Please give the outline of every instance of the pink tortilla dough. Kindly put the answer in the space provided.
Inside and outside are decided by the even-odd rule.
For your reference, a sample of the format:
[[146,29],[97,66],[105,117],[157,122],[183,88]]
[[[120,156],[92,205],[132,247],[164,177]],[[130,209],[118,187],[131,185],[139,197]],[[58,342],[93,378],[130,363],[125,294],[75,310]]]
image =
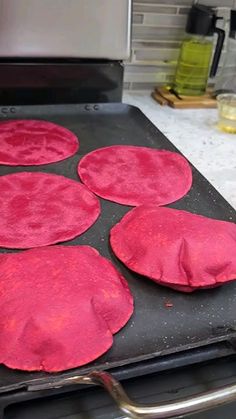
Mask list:
[[164,150],[160,150],[144,147],[116,145],[95,150],[84,156],[79,163],[78,168],[79,175],[83,183],[93,192],[102,198],[122,204],[136,206],[146,203],[154,203],[160,205],[164,205],[175,201],[183,197],[190,190],[192,183],[192,172],[189,164],[185,158],[179,154]]
[[75,368],[88,363],[99,357],[112,346],[113,335],[121,329],[129,319],[133,311],[133,299],[126,281],[107,259],[103,257],[93,248],[89,246],[54,246],[23,251],[19,253],[0,254],[0,309],[1,313],[0,324],[0,363],[14,369],[55,372]]
[[115,254],[128,268],[151,279],[159,284],[167,286],[181,291],[190,292],[198,289],[214,287],[236,279],[236,224],[217,220],[194,214],[185,211],[159,207],[155,205],[143,205],[132,210],[125,215],[119,223],[112,228],[110,236],[110,243]]
[[23,166],[34,165],[42,165],[61,161],[75,154],[79,147],[79,142],[75,134],[69,130],[59,125],[50,122],[38,120],[12,120],[8,121],[0,122],[0,164],[15,166],[19,165]]

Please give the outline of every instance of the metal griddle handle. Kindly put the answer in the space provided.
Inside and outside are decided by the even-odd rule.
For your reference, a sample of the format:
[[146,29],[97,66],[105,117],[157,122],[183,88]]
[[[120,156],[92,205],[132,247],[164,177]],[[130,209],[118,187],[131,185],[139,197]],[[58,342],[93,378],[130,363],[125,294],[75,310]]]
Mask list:
[[53,389],[70,385],[79,384],[100,385],[107,390],[120,409],[127,417],[135,419],[145,418],[146,419],[158,419],[182,417],[191,413],[195,413],[222,405],[236,400],[236,384],[222,387],[219,389],[206,392],[200,394],[176,401],[167,403],[161,403],[157,405],[142,405],[131,401],[120,384],[110,373],[95,371],[86,376],[76,376],[40,384],[32,384],[28,386],[28,391],[36,391],[49,389]]

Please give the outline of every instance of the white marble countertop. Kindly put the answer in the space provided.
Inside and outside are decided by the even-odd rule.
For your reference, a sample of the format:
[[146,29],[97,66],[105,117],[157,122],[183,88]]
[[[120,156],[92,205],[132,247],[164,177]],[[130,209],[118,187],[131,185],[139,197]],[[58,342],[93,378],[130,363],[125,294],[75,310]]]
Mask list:
[[123,96],[123,102],[139,107],[143,112],[166,136],[216,188],[232,206],[236,209],[236,135],[223,133],[218,130],[216,126],[217,120],[217,110],[213,109],[189,110],[179,110],[161,106],[154,101],[147,92],[142,93],[134,92],[125,92]]

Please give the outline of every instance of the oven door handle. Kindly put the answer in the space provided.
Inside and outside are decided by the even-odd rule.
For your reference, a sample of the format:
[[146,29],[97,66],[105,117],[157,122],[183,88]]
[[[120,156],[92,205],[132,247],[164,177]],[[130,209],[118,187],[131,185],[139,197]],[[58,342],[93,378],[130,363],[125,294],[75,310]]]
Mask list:
[[95,371],[85,376],[73,376],[58,380],[56,379],[50,382],[30,384],[28,387],[28,391],[35,391],[59,388],[70,385],[80,384],[99,385],[106,389],[118,406],[121,411],[129,418],[138,419],[158,419],[182,417],[186,415],[210,409],[236,400],[236,384],[232,385],[228,385],[215,390],[212,390],[172,402],[146,405],[141,405],[130,400],[120,383],[109,373],[100,371]]

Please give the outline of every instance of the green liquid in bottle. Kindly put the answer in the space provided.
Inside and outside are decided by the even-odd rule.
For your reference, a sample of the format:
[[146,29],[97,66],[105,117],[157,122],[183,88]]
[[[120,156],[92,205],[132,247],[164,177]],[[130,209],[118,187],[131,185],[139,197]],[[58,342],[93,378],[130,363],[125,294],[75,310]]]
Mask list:
[[181,95],[191,95],[196,96],[204,94],[207,85],[209,70],[213,47],[212,42],[203,37],[194,37],[185,40],[182,45],[176,71],[173,87],[176,92]]

